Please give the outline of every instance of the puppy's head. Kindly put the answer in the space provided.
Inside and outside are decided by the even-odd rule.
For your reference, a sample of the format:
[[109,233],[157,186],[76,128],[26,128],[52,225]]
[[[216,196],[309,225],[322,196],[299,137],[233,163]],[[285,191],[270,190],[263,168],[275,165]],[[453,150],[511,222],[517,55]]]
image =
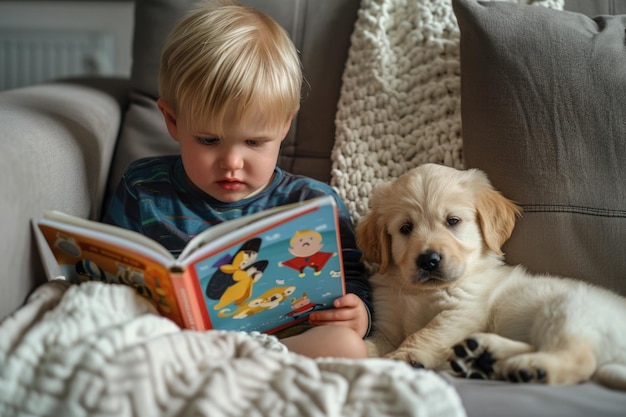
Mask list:
[[439,287],[451,285],[461,278],[482,260],[502,256],[501,246],[511,235],[516,218],[521,212],[520,208],[493,189],[485,174],[477,170],[461,170],[434,164],[426,164],[407,172],[392,183],[379,184],[374,190],[370,199],[370,210],[357,225],[357,242],[367,260],[380,264],[380,272],[385,273],[390,267],[395,266],[403,285],[414,285],[426,287]]

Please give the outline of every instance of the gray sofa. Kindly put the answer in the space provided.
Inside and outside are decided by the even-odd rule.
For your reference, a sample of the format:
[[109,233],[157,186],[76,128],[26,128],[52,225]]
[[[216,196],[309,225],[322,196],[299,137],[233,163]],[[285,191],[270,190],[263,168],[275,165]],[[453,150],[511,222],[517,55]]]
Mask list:
[[[626,294],[626,171],[625,64],[625,58],[601,59],[602,44],[580,45],[581,56],[557,56],[573,33],[583,36],[582,42],[597,42],[597,24],[583,16],[626,13],[626,1],[566,1],[564,8],[575,13],[528,12],[528,8],[481,9],[455,4],[461,29],[461,69],[463,137],[463,156],[466,166],[484,169],[497,187],[524,207],[526,213],[505,249],[508,261],[525,263],[532,271],[546,271],[586,279]],[[0,165],[3,172],[0,181],[0,210],[4,242],[0,260],[3,270],[0,295],[0,318],[17,310],[31,290],[56,273],[43,248],[39,248],[30,222],[45,210],[54,209],[98,220],[108,196],[127,164],[138,157],[176,152],[175,143],[169,138],[155,104],[158,57],[167,31],[193,1],[137,0],[131,79],[85,79],[61,81],[0,93]],[[352,32],[360,5],[360,0],[247,0],[251,4],[269,11],[289,32],[301,53],[309,89],[282,149],[280,165],[290,171],[331,182],[331,154],[335,140],[335,119]],[[626,395],[589,383],[571,387],[553,387],[458,379],[444,375],[458,391],[469,416],[533,415],[576,416],[622,416],[626,414]],[[611,32],[623,45],[625,17],[601,22],[600,29],[621,24],[621,32]],[[517,25],[504,20],[513,15]],[[589,68],[589,62],[601,65]]]

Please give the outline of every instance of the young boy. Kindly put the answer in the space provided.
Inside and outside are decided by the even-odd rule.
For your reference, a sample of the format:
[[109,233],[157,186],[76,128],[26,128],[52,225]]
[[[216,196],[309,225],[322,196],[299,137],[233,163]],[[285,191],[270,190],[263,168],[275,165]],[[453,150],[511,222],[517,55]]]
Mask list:
[[177,25],[171,33],[162,53],[159,76],[160,97],[157,102],[170,134],[180,147],[180,155],[146,158],[132,164],[122,178],[105,216],[105,222],[140,232],[158,241],[177,256],[191,238],[211,225],[276,206],[329,194],[334,196],[340,209],[340,223],[347,294],[335,300],[333,309],[316,311],[309,318],[310,330],[280,339],[290,350],[312,357],[329,356],[358,358],[368,356],[362,338],[369,332],[371,315],[370,291],[355,243],[353,228],[345,205],[329,185],[312,179],[287,173],[276,166],[281,144],[299,107],[303,77],[297,51],[285,31],[270,17],[255,9],[228,1],[204,2]]

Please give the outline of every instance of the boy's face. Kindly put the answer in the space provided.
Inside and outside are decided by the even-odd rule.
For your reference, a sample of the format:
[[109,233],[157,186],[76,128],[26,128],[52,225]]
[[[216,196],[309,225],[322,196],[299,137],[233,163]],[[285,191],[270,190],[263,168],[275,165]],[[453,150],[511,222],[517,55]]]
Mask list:
[[194,185],[217,200],[224,202],[234,202],[252,196],[266,187],[272,179],[281,144],[290,126],[290,120],[284,126],[274,127],[266,126],[262,113],[257,113],[243,120],[236,120],[228,115],[224,123],[222,136],[218,138],[211,130],[211,126],[206,126],[200,131],[193,130],[183,114],[175,115],[164,100],[159,99],[158,104],[164,116],[169,133],[179,144],[185,172]]

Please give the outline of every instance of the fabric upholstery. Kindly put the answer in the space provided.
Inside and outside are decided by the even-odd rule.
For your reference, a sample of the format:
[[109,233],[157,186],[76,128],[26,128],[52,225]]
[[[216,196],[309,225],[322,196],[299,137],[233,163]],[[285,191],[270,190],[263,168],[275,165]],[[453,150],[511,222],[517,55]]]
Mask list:
[[626,293],[626,252],[623,247],[626,237],[626,106],[626,56],[624,52],[626,16],[603,16],[592,19],[582,14],[499,2],[481,3],[474,0],[453,0],[461,32],[462,131],[466,166],[485,170],[496,187],[523,207],[524,215],[504,249],[510,263],[522,263],[534,272],[547,272],[582,278]]
[[16,309],[24,300],[26,294],[36,285],[45,281],[46,277],[31,225],[31,219],[40,217],[44,210],[59,210],[83,217],[98,217],[121,116],[119,104],[113,97],[88,87],[63,83],[30,87],[4,92],[0,95],[0,124],[3,128],[0,138],[0,188],[1,192],[0,213],[3,240],[0,262],[2,269],[0,299],[0,319]]

